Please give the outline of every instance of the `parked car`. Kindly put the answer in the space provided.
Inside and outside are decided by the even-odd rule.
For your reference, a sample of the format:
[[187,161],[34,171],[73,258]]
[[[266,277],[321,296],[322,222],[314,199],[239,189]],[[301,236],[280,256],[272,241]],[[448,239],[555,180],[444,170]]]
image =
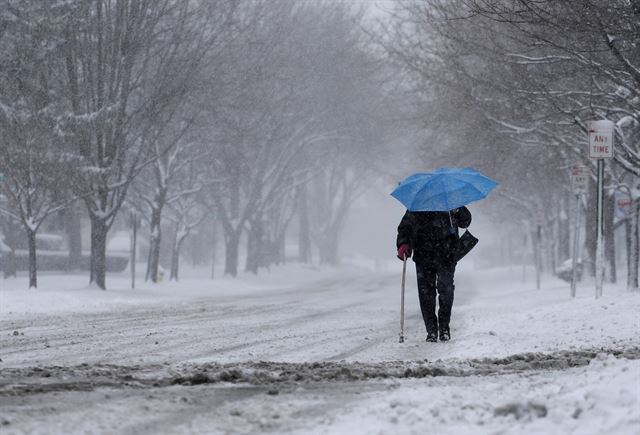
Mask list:
[[[573,259],[569,259],[565,261],[560,265],[556,269],[556,273],[559,278],[565,281],[570,282],[572,281],[573,273],[573,268],[572,270],[573,263]],[[576,264],[577,278],[579,280],[581,280],[583,271],[583,264],[581,259],[578,259]]]

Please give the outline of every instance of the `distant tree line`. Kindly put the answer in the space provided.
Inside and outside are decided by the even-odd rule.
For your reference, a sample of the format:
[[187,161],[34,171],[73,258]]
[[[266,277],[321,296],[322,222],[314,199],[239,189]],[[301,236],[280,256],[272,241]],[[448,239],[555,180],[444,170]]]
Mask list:
[[60,2],[41,0],[0,0],[0,174],[0,220],[5,245],[11,245],[16,237],[28,238],[30,286],[37,287],[37,231],[51,216],[63,216],[69,243],[69,269],[76,268],[82,253],[81,221],[90,221],[90,281],[106,289],[106,248],[110,229],[135,211],[142,219],[149,242],[146,278],[158,282],[163,238],[170,228],[171,278],[178,279],[181,247],[193,231],[214,228],[222,234],[225,250],[225,274],[237,275],[241,241],[247,244],[245,270],[257,273],[260,268],[284,261],[286,239],[295,223],[299,240],[299,261],[309,262],[314,245],[323,263],[336,264],[342,229],[351,204],[369,184],[389,134],[387,90],[388,71],[370,48],[367,34],[362,31],[363,14],[346,1],[264,0],[71,0]]

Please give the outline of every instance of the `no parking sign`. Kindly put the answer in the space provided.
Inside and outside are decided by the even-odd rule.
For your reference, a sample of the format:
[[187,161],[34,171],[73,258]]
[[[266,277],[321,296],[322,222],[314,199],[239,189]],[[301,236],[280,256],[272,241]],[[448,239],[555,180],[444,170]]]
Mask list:
[[614,122],[607,120],[598,120],[589,122],[589,157],[598,159],[605,158],[613,158],[613,153],[614,149],[613,145],[614,135]]
[[570,170],[571,185],[573,193],[577,195],[586,194],[588,190],[589,173],[589,169],[585,166],[576,164],[571,167]]
[[614,195],[615,199],[615,207],[614,218],[617,220],[622,220],[626,218],[632,214],[633,207],[633,201],[628,193],[620,190],[616,190]]

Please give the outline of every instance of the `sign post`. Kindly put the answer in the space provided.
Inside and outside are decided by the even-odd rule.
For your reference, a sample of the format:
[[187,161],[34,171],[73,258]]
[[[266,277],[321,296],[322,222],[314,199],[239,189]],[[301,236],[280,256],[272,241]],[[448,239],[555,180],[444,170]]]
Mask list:
[[574,240],[572,260],[572,276],[570,296],[575,299],[576,293],[576,287],[578,278],[577,273],[577,263],[579,248],[580,217],[581,199],[582,195],[586,194],[588,189],[588,185],[589,169],[583,165],[575,165],[571,167],[571,184],[573,192],[576,196],[576,207],[574,225]]
[[536,289],[540,291],[541,283],[542,255],[541,251],[542,247],[542,227],[545,223],[545,215],[543,209],[538,209],[535,216],[536,233],[535,248],[535,261],[536,283]]
[[526,281],[526,255],[527,249],[526,251],[527,245],[527,234],[525,233],[523,237],[522,250],[522,282],[525,283]]
[[588,130],[589,140],[589,157],[593,159],[597,159],[597,198],[596,261],[596,281],[595,298],[601,297],[603,292],[604,266],[603,227],[604,222],[603,215],[604,175],[604,158],[613,158],[614,122],[607,120],[590,121]]
[[131,239],[131,251],[130,255],[131,277],[131,288],[135,289],[136,260],[137,244],[137,232],[139,224],[139,217],[137,211],[132,210],[130,214],[130,225],[132,230]]

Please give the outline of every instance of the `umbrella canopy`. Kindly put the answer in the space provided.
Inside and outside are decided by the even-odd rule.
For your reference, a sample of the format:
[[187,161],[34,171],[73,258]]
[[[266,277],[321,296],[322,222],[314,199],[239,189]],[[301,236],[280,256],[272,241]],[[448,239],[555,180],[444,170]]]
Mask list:
[[449,211],[484,198],[498,183],[475,170],[471,168],[442,168],[426,173],[417,173],[410,176],[401,182],[391,195],[398,200],[410,211]]

